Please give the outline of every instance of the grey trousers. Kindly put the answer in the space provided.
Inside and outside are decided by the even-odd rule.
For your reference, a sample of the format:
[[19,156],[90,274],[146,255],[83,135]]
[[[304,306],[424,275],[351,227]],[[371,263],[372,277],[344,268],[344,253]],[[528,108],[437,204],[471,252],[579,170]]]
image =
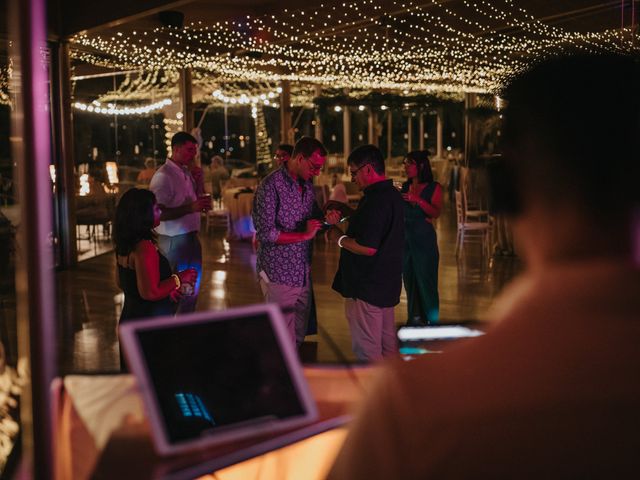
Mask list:
[[282,310],[288,332],[293,343],[298,347],[303,343],[307,328],[307,324],[311,305],[311,299],[312,287],[310,278],[307,278],[306,284],[301,287],[293,287],[267,281],[261,276],[259,280],[260,287],[266,302],[278,304]]
[[359,299],[345,299],[345,313],[349,324],[352,341],[352,349],[358,360],[370,362],[378,361],[385,357],[394,355],[398,352],[398,348],[393,307],[381,308]]
[[183,296],[179,304],[177,314],[194,312],[196,308],[197,297],[201,283],[202,271],[202,250],[197,231],[181,235],[173,236],[158,235],[158,246],[161,252],[168,260],[174,273],[190,268],[196,269],[198,275],[193,295]]

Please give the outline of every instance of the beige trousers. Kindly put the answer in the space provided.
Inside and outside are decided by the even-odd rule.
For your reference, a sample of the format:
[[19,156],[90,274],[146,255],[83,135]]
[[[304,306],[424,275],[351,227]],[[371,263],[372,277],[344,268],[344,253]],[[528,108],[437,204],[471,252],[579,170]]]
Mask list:
[[345,313],[349,324],[352,341],[352,349],[358,360],[370,362],[378,361],[385,357],[395,355],[398,351],[398,345],[394,317],[394,307],[381,308],[358,299],[345,299]]
[[292,287],[267,281],[261,276],[259,280],[260,287],[266,302],[278,304],[281,308],[288,332],[289,332],[292,342],[298,347],[303,343],[306,331],[311,303],[311,292],[312,287],[309,277],[303,287]]

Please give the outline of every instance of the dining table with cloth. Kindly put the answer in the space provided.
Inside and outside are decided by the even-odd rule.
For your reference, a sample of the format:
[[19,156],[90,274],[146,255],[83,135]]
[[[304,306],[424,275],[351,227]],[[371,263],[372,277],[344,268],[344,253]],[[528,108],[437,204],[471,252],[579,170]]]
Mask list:
[[229,218],[228,227],[229,229],[228,234],[229,238],[240,240],[249,239],[253,238],[255,231],[252,218],[252,212],[254,196],[254,190],[249,187],[235,187],[224,190],[222,196],[223,205],[228,211]]

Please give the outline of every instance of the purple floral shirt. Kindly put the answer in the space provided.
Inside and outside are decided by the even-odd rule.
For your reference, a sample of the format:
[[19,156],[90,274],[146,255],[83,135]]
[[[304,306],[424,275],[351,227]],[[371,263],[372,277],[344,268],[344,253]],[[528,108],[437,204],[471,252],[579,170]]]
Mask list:
[[295,287],[303,286],[310,270],[312,240],[283,245],[275,244],[280,232],[305,232],[307,220],[314,218],[321,219],[322,213],[315,200],[312,182],[300,182],[292,179],[284,166],[267,175],[258,187],[254,198],[253,219],[259,246],[257,256],[257,273],[264,271],[270,282]]

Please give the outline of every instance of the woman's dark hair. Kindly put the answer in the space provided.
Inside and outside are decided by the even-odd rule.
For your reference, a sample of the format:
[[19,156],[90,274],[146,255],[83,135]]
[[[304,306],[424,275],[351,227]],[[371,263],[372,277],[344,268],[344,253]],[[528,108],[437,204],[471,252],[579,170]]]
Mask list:
[[406,158],[411,161],[415,162],[418,172],[418,183],[432,183],[434,180],[429,158],[428,151],[424,150],[419,150],[417,151],[413,151],[408,153]]
[[155,245],[156,239],[153,230],[154,225],[153,212],[153,207],[156,202],[155,195],[151,191],[144,189],[132,188],[125,193],[121,198],[117,206],[115,216],[114,235],[114,239],[116,254],[124,256],[129,255],[135,248],[138,242],[142,240],[151,240]]

